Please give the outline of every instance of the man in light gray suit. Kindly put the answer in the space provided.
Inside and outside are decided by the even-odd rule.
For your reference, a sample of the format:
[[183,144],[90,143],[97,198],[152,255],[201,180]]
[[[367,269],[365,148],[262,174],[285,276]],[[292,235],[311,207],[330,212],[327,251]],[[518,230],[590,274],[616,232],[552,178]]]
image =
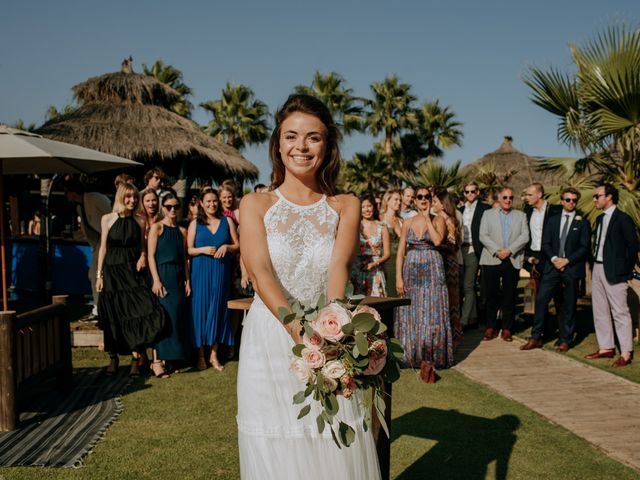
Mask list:
[[529,231],[525,213],[513,209],[514,194],[510,187],[503,187],[499,193],[498,200],[499,206],[484,212],[480,226],[479,239],[483,246],[480,262],[485,280],[487,328],[484,335],[483,340],[490,340],[496,337],[500,329],[497,319],[498,308],[502,309],[502,330],[501,335],[504,341],[512,341],[512,334],[517,294],[517,285],[524,258],[524,251],[529,239]]

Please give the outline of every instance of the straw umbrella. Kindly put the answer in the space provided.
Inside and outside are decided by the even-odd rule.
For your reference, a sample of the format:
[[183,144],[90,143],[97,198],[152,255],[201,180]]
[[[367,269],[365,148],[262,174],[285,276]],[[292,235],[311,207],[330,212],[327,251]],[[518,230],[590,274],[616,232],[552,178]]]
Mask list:
[[4,207],[4,176],[12,174],[86,173],[93,173],[120,167],[140,165],[138,163],[127,159],[74,145],[46,139],[39,135],[11,128],[0,124],[0,253],[3,308],[7,309],[7,288],[5,254]]
[[502,143],[498,149],[485,155],[474,162],[466,166],[461,170],[461,174],[467,176],[472,179],[477,174],[478,170],[492,168],[498,176],[508,176],[507,184],[514,190],[515,195],[520,195],[531,182],[539,182],[546,186],[550,186],[559,185],[559,181],[552,173],[538,171],[539,160],[517,150],[513,145],[513,138],[509,136],[505,136]]
[[73,87],[74,96],[80,106],[74,111],[46,123],[36,131],[48,138],[73,143],[153,165],[162,164],[166,171],[184,178],[214,178],[220,181],[229,177],[252,180],[257,179],[258,169],[234,148],[217,141],[203,132],[195,122],[171,112],[169,108],[180,95],[175,90],[152,77],[133,73],[130,58],[123,62],[121,71],[91,78]]

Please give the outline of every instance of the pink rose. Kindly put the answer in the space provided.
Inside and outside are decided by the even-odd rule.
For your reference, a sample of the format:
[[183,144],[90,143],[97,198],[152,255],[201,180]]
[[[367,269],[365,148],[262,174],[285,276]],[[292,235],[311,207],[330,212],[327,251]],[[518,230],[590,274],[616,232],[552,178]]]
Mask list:
[[295,358],[292,362],[290,366],[290,370],[302,383],[307,384],[312,382],[315,378],[314,374],[312,370],[302,358]]
[[367,368],[363,372],[364,375],[377,375],[381,372],[384,367],[386,363],[386,356],[380,357],[369,357],[369,364]]
[[326,360],[324,355],[321,351],[313,349],[305,348],[301,351],[302,358],[309,367],[313,369],[320,368],[324,365]]
[[314,320],[313,325],[314,330],[322,337],[330,341],[338,341],[343,338],[344,334],[342,331],[342,327],[351,321],[350,313],[346,309],[335,303],[331,303],[319,311],[318,317]]
[[318,333],[314,331],[311,337],[307,337],[306,332],[303,336],[303,343],[308,349],[319,350],[324,346],[325,342],[323,338]]
[[377,310],[369,306],[365,305],[360,305],[355,309],[354,314],[355,315],[359,313],[367,313],[372,314],[376,321],[381,322],[382,322],[381,316]]
[[377,339],[369,345],[369,353],[373,356],[382,357],[380,356],[387,357],[387,342],[381,339]]

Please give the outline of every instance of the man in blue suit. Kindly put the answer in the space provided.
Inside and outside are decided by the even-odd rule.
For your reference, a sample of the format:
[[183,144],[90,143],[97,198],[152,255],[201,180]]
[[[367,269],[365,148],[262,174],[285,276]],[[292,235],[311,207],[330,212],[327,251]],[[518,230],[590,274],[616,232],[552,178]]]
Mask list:
[[617,208],[619,193],[613,185],[604,183],[597,187],[593,198],[596,208],[604,212],[597,218],[595,227],[596,239],[592,280],[592,302],[594,321],[599,350],[586,356],[587,359],[611,358],[615,357],[614,328],[620,346],[620,357],[613,363],[612,367],[624,367],[631,363],[633,351],[632,321],[627,301],[628,280],[632,278],[638,250],[638,241],[636,227],[631,217]]
[[[550,216],[544,231],[542,241],[542,276],[540,286],[537,294],[533,324],[532,335],[528,342],[520,347],[521,350],[529,350],[542,347],[543,342],[545,315],[549,300],[562,298],[562,315],[558,315],[559,319],[559,343],[556,351],[567,352],[572,345],[575,329],[576,304],[579,296],[579,281],[585,277],[585,265],[590,255],[590,236],[591,232],[589,222],[576,213],[576,207],[581,195],[577,189],[570,187],[563,190],[561,194],[562,209],[561,213]],[[555,304],[557,313],[559,304]]]

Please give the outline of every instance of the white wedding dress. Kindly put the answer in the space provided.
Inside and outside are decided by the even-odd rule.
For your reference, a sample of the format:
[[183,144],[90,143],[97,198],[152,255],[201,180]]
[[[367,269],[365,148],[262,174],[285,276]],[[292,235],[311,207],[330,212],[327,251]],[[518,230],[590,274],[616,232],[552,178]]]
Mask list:
[[[294,343],[279,321],[256,295],[243,325],[237,388],[238,404],[237,420],[241,475],[242,480],[296,479],[313,480],[373,480],[381,478],[372,434],[363,430],[363,401],[360,393],[349,400],[339,398],[340,409],[338,417],[355,428],[357,440],[349,447],[337,448],[327,427],[320,435],[316,425],[316,417],[320,410],[314,406],[308,415],[298,421],[297,416],[302,405],[293,405],[292,396],[305,387],[289,369]],[[265,213],[264,220],[270,256],[276,275],[287,298],[309,304],[316,300],[321,292],[326,292],[328,269],[335,239],[339,216],[328,204],[324,195],[317,203],[301,207],[289,201],[276,189],[279,200]]]

